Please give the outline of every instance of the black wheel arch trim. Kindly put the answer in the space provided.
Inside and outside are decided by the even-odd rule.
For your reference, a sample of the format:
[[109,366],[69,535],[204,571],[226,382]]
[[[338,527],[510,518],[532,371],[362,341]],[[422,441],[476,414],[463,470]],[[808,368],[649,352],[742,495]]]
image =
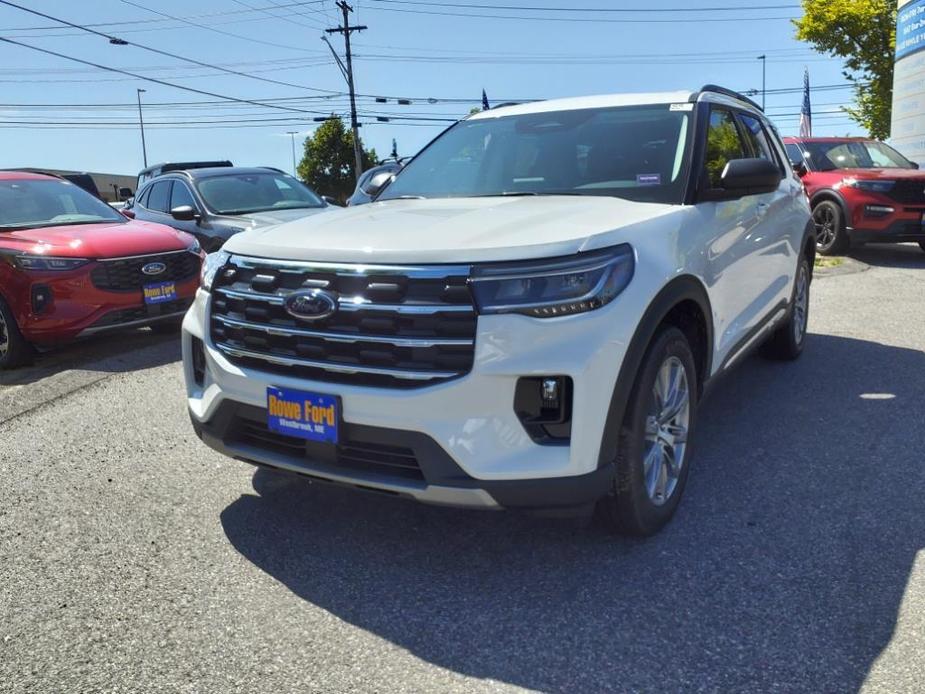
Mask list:
[[835,201],[841,209],[844,216],[844,222],[847,228],[850,218],[850,210],[843,196],[836,190],[832,188],[823,188],[814,193],[810,200],[811,209],[821,201],[830,199]]
[[650,303],[638,325],[628,345],[611,399],[598,457],[598,469],[607,466],[614,462],[620,430],[642,360],[658,329],[671,311],[683,301],[694,301],[702,311],[705,321],[706,352],[704,356],[703,373],[698,374],[698,385],[701,392],[711,373],[714,348],[712,309],[706,289],[698,279],[690,275],[682,275],[671,280]]

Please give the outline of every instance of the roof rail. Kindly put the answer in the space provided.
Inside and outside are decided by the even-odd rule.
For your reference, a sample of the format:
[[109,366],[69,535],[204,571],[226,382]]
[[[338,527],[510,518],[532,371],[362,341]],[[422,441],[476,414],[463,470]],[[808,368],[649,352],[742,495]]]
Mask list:
[[751,99],[738,92],[713,84],[705,84],[699,91],[692,95],[690,101],[696,101],[699,96],[704,92],[710,92],[720,94],[746,102],[760,111],[764,112],[764,109]]

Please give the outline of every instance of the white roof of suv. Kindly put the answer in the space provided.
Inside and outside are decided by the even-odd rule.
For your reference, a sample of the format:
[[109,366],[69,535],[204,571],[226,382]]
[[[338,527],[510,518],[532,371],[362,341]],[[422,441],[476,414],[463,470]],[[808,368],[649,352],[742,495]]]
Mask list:
[[566,98],[529,102],[498,107],[471,115],[467,120],[475,120],[507,116],[560,111],[655,104],[686,103],[703,100],[731,103],[741,106],[746,103],[744,98],[736,98],[731,94],[706,89],[693,91],[687,90],[664,92],[609,94]]

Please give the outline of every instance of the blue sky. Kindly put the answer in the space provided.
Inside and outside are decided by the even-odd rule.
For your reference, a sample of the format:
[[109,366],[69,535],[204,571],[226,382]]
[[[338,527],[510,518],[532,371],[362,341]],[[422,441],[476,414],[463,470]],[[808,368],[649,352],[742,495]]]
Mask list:
[[[324,27],[338,23],[334,0],[199,0],[83,0],[69,4],[47,0],[15,0],[19,4],[127,40],[126,47],[0,4],[0,36],[55,52],[201,90],[277,106],[221,102],[215,98],[96,69],[0,42],[0,167],[31,166],[135,174],[142,166],[135,88],[144,88],[148,161],[229,158],[240,165],[268,165],[291,170],[290,131],[299,131],[299,140],[316,128],[315,114],[348,113],[344,81],[320,37]],[[355,0],[352,20],[369,28],[354,38],[356,80],[365,141],[384,157],[396,137],[400,154],[413,154],[446,124],[425,120],[375,123],[375,114],[438,119],[457,118],[479,104],[483,87],[491,101],[546,98],[599,93],[694,88],[710,82],[741,90],[761,88],[760,54],[767,54],[767,110],[785,135],[797,131],[800,92],[774,93],[774,89],[800,89],[804,65],[809,68],[813,85],[846,85],[840,61],[821,56],[794,39],[789,19],[800,12],[797,0],[580,0],[470,0],[438,1]],[[836,88],[813,93],[814,134],[862,134],[846,116],[834,112],[852,98],[850,88]],[[280,85],[200,67],[130,45],[135,43],[292,86]],[[617,9],[646,8],[646,12],[575,12],[472,8],[464,5]],[[716,12],[652,11],[694,6],[753,8],[758,5],[787,7]],[[393,97],[410,97],[411,105],[398,105]],[[331,41],[340,52],[343,39],[335,34]],[[388,103],[375,103],[374,95],[389,97]]]

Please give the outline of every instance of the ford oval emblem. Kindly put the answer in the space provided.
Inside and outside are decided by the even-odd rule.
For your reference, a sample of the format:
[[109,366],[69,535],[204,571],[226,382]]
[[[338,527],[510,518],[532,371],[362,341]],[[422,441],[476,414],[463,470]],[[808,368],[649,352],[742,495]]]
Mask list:
[[141,268],[142,272],[147,275],[157,275],[162,273],[166,271],[167,267],[165,263],[161,262],[152,262],[145,265]]
[[319,289],[292,292],[286,298],[283,305],[288,314],[298,319],[306,321],[315,321],[323,319],[333,314],[337,309],[337,302],[334,296],[327,292]]

